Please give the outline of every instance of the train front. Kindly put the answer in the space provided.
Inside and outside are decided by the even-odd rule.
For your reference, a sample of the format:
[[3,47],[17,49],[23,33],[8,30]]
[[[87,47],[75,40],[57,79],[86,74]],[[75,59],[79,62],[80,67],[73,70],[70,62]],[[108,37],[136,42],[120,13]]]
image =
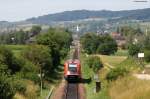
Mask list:
[[81,70],[80,61],[78,60],[71,60],[67,61],[64,65],[64,76],[66,80],[79,80],[81,77]]

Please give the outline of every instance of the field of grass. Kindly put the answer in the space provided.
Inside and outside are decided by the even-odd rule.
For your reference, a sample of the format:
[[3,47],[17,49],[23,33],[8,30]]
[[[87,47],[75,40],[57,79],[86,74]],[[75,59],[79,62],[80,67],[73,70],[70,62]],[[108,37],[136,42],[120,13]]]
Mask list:
[[128,57],[124,56],[111,56],[103,55],[99,55],[103,63],[104,64],[108,64],[114,67],[121,63],[122,62]]
[[115,54],[115,56],[128,56],[128,51],[126,50],[118,50]]
[[149,95],[150,89],[150,81],[144,80],[140,80],[132,77],[126,76],[128,77],[122,78],[117,80],[112,83],[110,88],[109,89],[109,93],[111,97],[111,99],[150,99],[150,93]]
[[25,49],[27,46],[28,45],[4,45],[7,47],[11,50],[12,50],[12,51],[17,57],[21,52],[21,51]]
[[[138,95],[138,90],[140,90],[141,89],[137,86],[140,86],[140,82],[142,85],[143,83],[142,88],[146,88],[146,86],[144,86],[144,81],[141,81],[134,78],[132,78],[132,73],[136,73],[140,71],[141,71],[141,67],[140,67],[138,62],[136,59],[129,57],[128,58],[127,51],[120,50],[117,54],[109,56],[105,55],[99,55],[104,65],[104,68],[102,68],[99,72],[99,80],[100,78],[102,88],[100,92],[94,94],[95,82],[93,79],[92,81],[85,84],[86,90],[87,99],[149,99],[145,97],[149,97],[146,90],[146,94],[144,95],[144,93],[142,94],[140,94],[140,96],[136,95],[137,92]],[[106,77],[107,73],[112,69],[105,68],[108,65],[113,66],[113,68],[118,67],[125,67],[129,70],[131,74],[130,73],[127,77],[123,77],[115,81],[113,81],[108,83],[106,79]],[[88,79],[91,77],[92,79],[94,74],[92,71],[86,64],[85,62],[86,54],[85,56],[82,52],[81,58],[82,66],[82,74],[84,79]],[[128,98],[128,96],[130,96],[133,98]],[[145,84],[149,84],[147,81]],[[124,96],[125,98],[121,97]],[[130,75],[131,77],[128,76]],[[134,91],[136,92],[135,94]],[[132,95],[133,92],[134,94]],[[126,98],[125,96],[126,93]],[[133,80],[133,84],[132,82]],[[128,84],[129,82],[129,86]],[[134,84],[135,82],[135,86]],[[149,92],[149,89],[148,90]]]

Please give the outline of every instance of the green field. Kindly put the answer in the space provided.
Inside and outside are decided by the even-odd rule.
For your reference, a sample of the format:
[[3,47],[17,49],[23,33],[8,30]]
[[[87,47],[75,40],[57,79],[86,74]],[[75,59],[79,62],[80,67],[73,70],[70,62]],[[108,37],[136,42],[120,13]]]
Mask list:
[[128,56],[128,51],[126,50],[118,50],[115,54],[115,56]]
[[21,51],[25,49],[26,47],[27,49],[27,45],[3,45],[7,47],[17,56],[21,53]]

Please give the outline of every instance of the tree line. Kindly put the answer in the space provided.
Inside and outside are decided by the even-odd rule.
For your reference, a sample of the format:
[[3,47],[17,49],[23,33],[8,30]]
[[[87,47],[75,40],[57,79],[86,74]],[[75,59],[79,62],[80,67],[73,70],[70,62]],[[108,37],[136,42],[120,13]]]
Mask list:
[[97,35],[93,33],[88,33],[84,35],[81,37],[81,43],[83,48],[86,53],[91,54],[97,54],[95,53],[106,55],[114,54],[117,50],[117,44],[116,42],[111,36],[107,35]]
[[36,36],[37,35],[41,32],[42,28],[40,26],[36,25],[35,26],[31,26],[33,27],[28,31],[18,30],[20,31],[13,31],[9,33],[4,33],[0,34],[0,44],[26,44],[28,40],[32,37]]

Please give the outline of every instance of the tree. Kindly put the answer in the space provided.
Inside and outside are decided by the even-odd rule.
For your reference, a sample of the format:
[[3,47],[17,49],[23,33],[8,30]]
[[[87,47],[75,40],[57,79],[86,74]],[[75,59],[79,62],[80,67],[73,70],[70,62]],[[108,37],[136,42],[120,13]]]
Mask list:
[[15,94],[15,90],[12,84],[12,82],[11,78],[9,78],[6,74],[2,73],[0,73],[0,98],[3,99],[12,99]]
[[92,56],[88,57],[88,59],[86,61],[87,65],[91,68],[92,68],[94,73],[98,73],[98,72],[103,66],[103,65],[99,57],[97,56]]
[[111,43],[106,43],[102,44],[98,47],[97,52],[101,54],[106,55],[114,54],[117,50],[117,44],[114,42],[109,42]]
[[8,33],[0,34],[0,43],[3,44],[25,44],[27,39],[29,39],[28,34],[29,33],[22,31],[24,30],[18,30],[20,31],[15,31]]
[[32,27],[30,32],[34,34],[31,35],[34,36],[40,33],[42,29],[41,27],[36,25],[37,26],[34,26]]
[[94,56],[93,59],[93,61],[92,65],[94,73],[98,73],[98,72],[103,66],[103,65],[99,57],[98,56]]
[[37,38],[37,43],[40,44],[48,46],[51,51],[50,54],[51,52],[52,58],[52,63],[54,68],[60,64],[60,60],[66,56],[71,44],[72,38],[71,33],[66,31],[63,29],[58,29],[50,28],[47,33],[38,35]]
[[83,48],[84,49],[86,53],[90,54],[94,54],[96,53],[108,55],[113,54],[117,51],[117,44],[115,40],[108,35],[104,35],[98,36],[95,34],[90,33],[88,34],[84,34],[86,35],[82,36],[81,41]]
[[51,51],[48,47],[41,45],[31,45],[33,46],[29,46],[28,48],[24,53],[24,57],[29,60],[33,62],[37,67],[39,71],[40,80],[41,84],[40,82],[41,86],[41,94],[42,96],[43,81],[43,76],[47,77],[50,72],[52,68],[52,60],[50,52]]
[[97,48],[100,42],[98,40],[98,36],[96,34],[92,33],[88,33],[84,35],[81,37],[81,42],[84,49],[86,53],[91,54],[96,53]]
[[138,54],[141,50],[141,48],[139,44],[130,44],[129,46],[129,50],[128,51],[129,55],[134,56]]
[[29,46],[23,53],[23,55],[26,59],[30,61],[36,65],[38,70],[40,71],[41,69],[41,72],[47,74],[51,71],[52,67],[52,58],[50,52],[51,51],[48,47],[41,45],[31,45],[33,46]]
[[0,63],[6,65],[9,70],[10,70],[11,74],[13,74],[21,70],[21,65],[23,64],[18,63],[22,61],[18,61],[18,60],[9,49],[3,46],[0,46]]

